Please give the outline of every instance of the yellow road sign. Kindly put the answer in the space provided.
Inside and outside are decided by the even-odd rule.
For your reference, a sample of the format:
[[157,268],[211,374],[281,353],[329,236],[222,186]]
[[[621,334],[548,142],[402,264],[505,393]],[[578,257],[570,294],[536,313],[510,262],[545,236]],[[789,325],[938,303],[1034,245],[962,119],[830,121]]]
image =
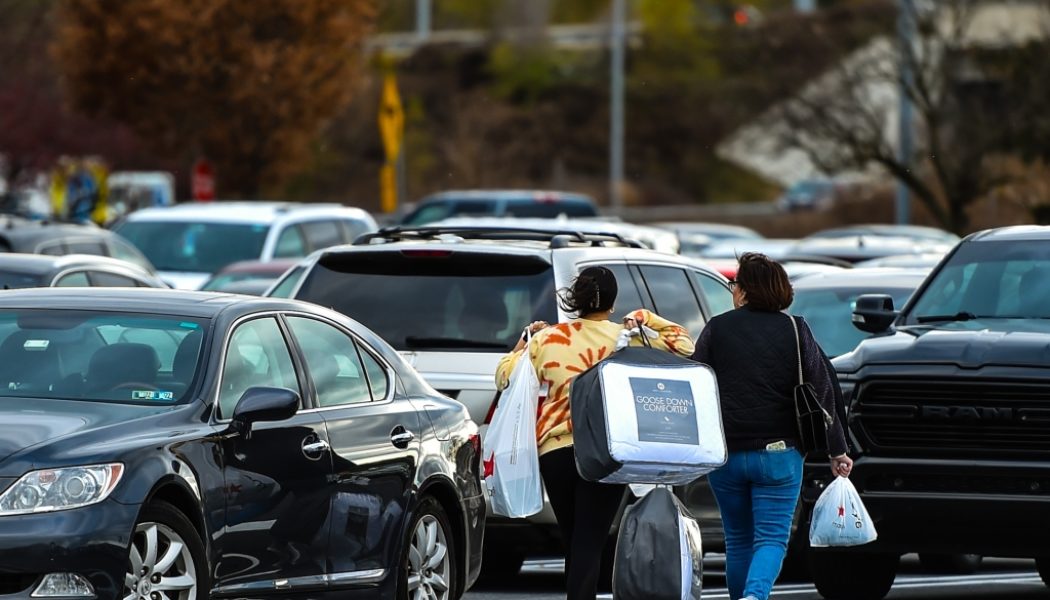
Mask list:
[[381,167],[380,176],[380,192],[381,210],[385,213],[391,213],[395,211],[397,207],[397,192],[396,169],[394,164],[388,162]]
[[389,73],[385,76],[383,87],[378,118],[378,122],[387,160],[391,163],[395,162],[400,153],[404,127],[404,113],[394,73]]

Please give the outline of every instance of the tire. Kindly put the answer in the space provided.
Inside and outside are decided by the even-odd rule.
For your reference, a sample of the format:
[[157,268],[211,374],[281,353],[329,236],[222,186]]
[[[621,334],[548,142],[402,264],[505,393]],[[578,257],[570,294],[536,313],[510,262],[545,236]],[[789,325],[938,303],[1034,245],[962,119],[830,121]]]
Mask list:
[[149,597],[153,591],[162,591],[172,600],[203,600],[209,597],[210,591],[209,568],[205,559],[204,546],[199,534],[187,517],[170,504],[156,500],[144,507],[136,523],[129,550],[129,564],[121,597]]
[[424,497],[420,502],[413,516],[404,541],[398,584],[397,599],[402,600],[455,600],[459,599],[457,556],[453,531],[446,513],[437,501],[430,497]]
[[984,558],[978,554],[942,554],[920,553],[919,557],[922,568],[926,571],[933,574],[958,575],[970,575],[978,572]]
[[878,554],[829,550],[820,550],[810,552],[811,570],[814,584],[821,596],[829,600],[882,600],[890,590],[894,581],[901,556],[894,554]]

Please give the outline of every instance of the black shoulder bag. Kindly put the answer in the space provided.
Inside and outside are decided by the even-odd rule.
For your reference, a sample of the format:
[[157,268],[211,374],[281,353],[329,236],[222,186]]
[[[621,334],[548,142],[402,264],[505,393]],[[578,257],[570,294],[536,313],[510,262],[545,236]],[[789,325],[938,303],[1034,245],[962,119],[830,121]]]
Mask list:
[[797,324],[793,316],[787,315],[792,324],[796,342],[798,373],[798,383],[794,389],[794,405],[799,432],[799,449],[803,454],[818,453],[825,455],[829,454],[828,429],[833,423],[833,419],[820,404],[812,384],[804,381],[802,362],[802,349]]

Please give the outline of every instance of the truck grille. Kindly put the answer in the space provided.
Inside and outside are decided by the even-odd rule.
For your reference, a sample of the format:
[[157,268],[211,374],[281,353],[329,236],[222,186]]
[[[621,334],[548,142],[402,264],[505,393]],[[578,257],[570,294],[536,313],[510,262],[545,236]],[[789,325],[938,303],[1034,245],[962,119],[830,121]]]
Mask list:
[[1018,452],[1050,452],[1050,385],[1006,382],[987,383],[956,381],[895,382],[873,381],[862,386],[852,410],[851,421],[855,432],[876,449],[941,449],[991,455]]

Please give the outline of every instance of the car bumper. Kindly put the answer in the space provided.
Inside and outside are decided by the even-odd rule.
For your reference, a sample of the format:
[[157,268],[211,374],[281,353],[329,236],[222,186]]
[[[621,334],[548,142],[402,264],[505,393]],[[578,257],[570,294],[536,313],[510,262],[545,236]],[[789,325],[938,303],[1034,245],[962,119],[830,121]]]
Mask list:
[[0,586],[0,596],[3,600],[28,599],[44,576],[49,573],[77,573],[88,579],[95,591],[95,599],[106,600],[120,598],[127,566],[129,538],[140,506],[120,504],[110,499],[98,504],[78,509],[31,515],[0,516]]
[[[1045,541],[1050,534],[1050,524],[1045,517],[1050,511],[1050,463],[1027,463],[1000,461],[961,461],[867,458],[857,459],[850,478],[861,494],[862,499],[876,526],[878,540],[862,550],[895,552],[966,553],[1008,557],[1034,557],[1046,555]],[[806,499],[815,501],[815,494]]]

